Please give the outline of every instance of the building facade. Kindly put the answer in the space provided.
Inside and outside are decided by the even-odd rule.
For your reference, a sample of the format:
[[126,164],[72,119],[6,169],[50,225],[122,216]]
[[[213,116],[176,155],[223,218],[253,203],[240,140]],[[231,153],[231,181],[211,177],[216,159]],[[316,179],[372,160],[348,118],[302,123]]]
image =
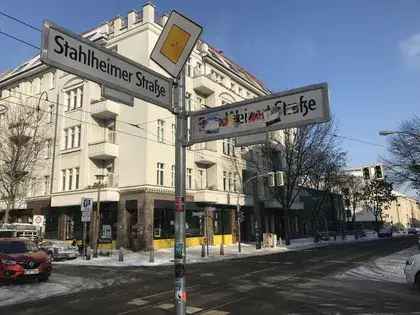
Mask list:
[[[34,214],[44,214],[46,218],[46,237],[62,239],[81,238],[82,230],[80,204],[82,196],[92,198],[96,204],[100,200],[102,229],[120,246],[136,249],[168,247],[173,245],[175,163],[174,159],[175,119],[169,111],[139,99],[130,107],[101,97],[101,90],[98,84],[42,64],[37,56],[15,69],[2,75],[0,79],[1,101],[7,106],[14,104],[29,106],[40,100],[48,136],[41,165],[33,176],[26,201],[27,207]],[[232,139],[192,145],[187,151],[186,187],[187,191],[187,245],[201,243],[205,221],[213,244],[223,242],[228,243],[236,241],[235,213],[237,204],[252,207],[252,199],[239,191],[242,172],[246,165]],[[189,111],[212,107],[268,94],[269,90],[251,74],[224,56],[222,52],[200,40],[185,67],[186,79],[186,106]],[[168,16],[158,17],[155,6],[148,3],[139,11],[132,11],[123,17],[117,17],[83,34],[86,38],[167,76],[149,57]],[[203,217],[203,212],[209,214],[206,221]]]

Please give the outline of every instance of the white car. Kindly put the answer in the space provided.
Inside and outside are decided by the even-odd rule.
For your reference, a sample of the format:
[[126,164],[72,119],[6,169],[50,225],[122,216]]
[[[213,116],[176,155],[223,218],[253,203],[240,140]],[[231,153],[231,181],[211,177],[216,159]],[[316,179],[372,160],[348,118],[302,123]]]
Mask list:
[[412,285],[416,288],[420,290],[420,254],[417,254],[407,259],[404,271],[406,278],[407,282]]

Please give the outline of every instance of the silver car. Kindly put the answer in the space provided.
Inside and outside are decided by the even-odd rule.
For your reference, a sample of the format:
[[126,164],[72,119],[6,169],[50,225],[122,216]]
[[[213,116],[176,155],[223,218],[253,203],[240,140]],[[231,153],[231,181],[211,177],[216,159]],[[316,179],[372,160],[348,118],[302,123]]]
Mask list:
[[47,253],[51,261],[55,260],[74,259],[79,256],[79,251],[77,246],[73,246],[65,241],[51,240],[46,240],[39,244],[40,249],[41,249]]

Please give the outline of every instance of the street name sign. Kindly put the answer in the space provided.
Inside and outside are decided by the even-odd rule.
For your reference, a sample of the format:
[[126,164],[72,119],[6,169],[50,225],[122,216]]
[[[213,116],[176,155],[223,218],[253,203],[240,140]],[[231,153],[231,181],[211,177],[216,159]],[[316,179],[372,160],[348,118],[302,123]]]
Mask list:
[[253,145],[259,144],[263,144],[267,143],[268,137],[268,133],[263,132],[265,133],[253,134],[255,135],[249,135],[238,137],[235,138],[235,146],[237,147]]
[[320,84],[312,85],[277,93],[270,95],[252,99],[191,113],[190,119],[191,131],[189,145],[196,143],[268,132],[281,129],[298,127],[310,124],[326,122],[330,120],[330,116],[328,90],[328,86],[325,82]]
[[108,49],[100,46],[70,31],[64,29],[49,21],[45,21],[42,34],[41,61],[44,63],[70,73],[74,74],[123,93],[129,94],[172,111],[172,89],[173,83],[172,79],[164,77],[160,74]]
[[177,78],[183,68],[193,49],[202,31],[202,27],[196,23],[174,10],[173,10],[160,35],[157,42],[152,51],[150,58],[170,74],[173,78]]

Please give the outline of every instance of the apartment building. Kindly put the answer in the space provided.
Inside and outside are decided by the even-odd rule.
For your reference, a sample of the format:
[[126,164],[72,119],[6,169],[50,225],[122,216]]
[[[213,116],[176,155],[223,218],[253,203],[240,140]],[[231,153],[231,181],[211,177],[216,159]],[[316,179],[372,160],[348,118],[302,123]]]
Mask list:
[[[133,107],[102,98],[99,85],[71,74],[43,65],[37,56],[22,65],[0,77],[1,102],[25,103],[26,99],[38,99],[44,91],[48,96],[48,102],[43,96],[41,104],[49,136],[42,165],[33,176],[30,192],[26,199],[27,208],[34,214],[44,214],[46,218],[46,237],[65,239],[80,238],[82,231],[80,204],[82,196],[93,198],[96,204],[99,196],[101,211],[101,226],[112,232],[112,239],[122,246],[135,249],[168,247],[173,245],[175,163],[174,158],[175,118],[169,111],[137,98]],[[214,244],[235,242],[235,212],[237,201],[242,205],[252,206],[252,200],[239,191],[242,172],[246,165],[232,139],[193,145],[187,151],[186,183],[187,187],[187,245],[199,244],[203,230],[202,213],[206,210],[210,215],[208,227]],[[193,51],[185,67],[186,79],[186,107],[191,111],[207,108],[268,94],[269,90],[251,74],[225,56],[219,50],[200,40]],[[83,34],[87,38],[167,76],[149,57],[167,18],[164,14],[159,18],[154,5],[147,3],[138,11],[131,11],[125,17],[118,16]]]

